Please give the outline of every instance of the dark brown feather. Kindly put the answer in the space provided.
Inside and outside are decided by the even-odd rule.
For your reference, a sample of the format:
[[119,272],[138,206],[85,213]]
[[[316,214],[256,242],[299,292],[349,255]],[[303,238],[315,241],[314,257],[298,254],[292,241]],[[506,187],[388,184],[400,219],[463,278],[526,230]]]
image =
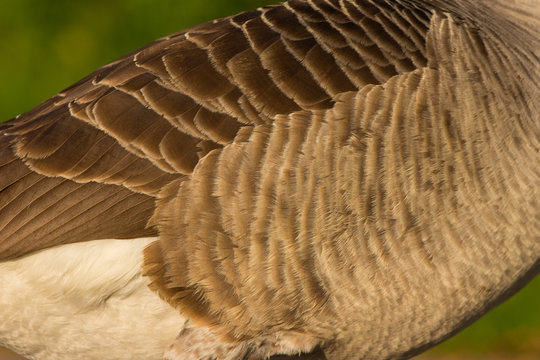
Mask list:
[[[222,339],[235,342],[291,332],[322,340],[326,352],[341,358],[410,356],[444,339],[508,294],[505,289],[538,263],[538,245],[529,243],[539,230],[537,189],[539,185],[538,137],[538,51],[520,45],[540,43],[526,27],[465,0],[447,5],[445,1],[387,0],[293,0],[194,27],[166,37],[106,66],[27,113],[0,127],[0,261],[56,245],[92,239],[160,236],[146,249],[144,270],[153,289],[195,323],[208,325]],[[495,245],[508,247],[514,268],[504,270]],[[482,266],[469,256],[468,245],[481,252]],[[512,13],[514,17],[538,25],[529,15]],[[442,291],[430,293],[428,286],[443,286]],[[479,286],[462,286],[473,278]]]

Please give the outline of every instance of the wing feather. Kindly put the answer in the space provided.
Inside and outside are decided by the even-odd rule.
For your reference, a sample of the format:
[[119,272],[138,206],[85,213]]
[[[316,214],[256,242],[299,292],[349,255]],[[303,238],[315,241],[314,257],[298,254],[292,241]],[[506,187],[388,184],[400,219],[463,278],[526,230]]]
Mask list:
[[357,91],[369,84],[381,84],[393,76],[425,64],[425,17],[409,6],[396,5],[391,10],[380,1],[366,6],[355,2],[293,1],[287,3],[263,8],[198,26],[158,40],[104,67],[30,111],[2,125],[0,142],[2,157],[1,228],[0,259],[11,258],[53,245],[91,239],[153,236],[157,230],[144,222],[151,218],[162,190],[165,198],[168,183],[180,186],[194,172],[201,160],[251,132],[241,129],[271,124],[277,116],[305,110],[318,111],[332,108],[337,95],[349,91]]

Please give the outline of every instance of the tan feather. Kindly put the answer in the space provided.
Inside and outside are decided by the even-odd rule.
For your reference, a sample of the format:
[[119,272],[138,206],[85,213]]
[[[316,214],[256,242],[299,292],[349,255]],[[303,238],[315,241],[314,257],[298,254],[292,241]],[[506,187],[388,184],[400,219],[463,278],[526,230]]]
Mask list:
[[[329,359],[410,357],[446,339],[507,298],[538,273],[540,266],[540,60],[540,4],[533,2],[409,0],[294,0],[194,27],[162,39],[103,68],[29,112],[3,125],[1,144],[0,249],[0,259],[9,259],[56,245],[87,240],[160,236],[144,252],[143,272],[151,281],[150,287],[201,331],[183,329],[168,356],[179,356],[194,339],[211,337],[221,360],[243,355],[255,358],[321,347]],[[198,344],[188,356],[203,356],[208,344]],[[41,191],[32,195],[26,190],[39,182]]]

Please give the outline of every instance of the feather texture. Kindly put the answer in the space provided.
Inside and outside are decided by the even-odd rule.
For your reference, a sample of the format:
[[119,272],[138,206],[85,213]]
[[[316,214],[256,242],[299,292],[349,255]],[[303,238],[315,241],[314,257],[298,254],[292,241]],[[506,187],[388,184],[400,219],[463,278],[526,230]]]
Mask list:
[[355,0],[294,0],[203,24],[159,40],[103,68],[29,112],[3,125],[1,143],[0,259],[9,259],[51,246],[92,239],[160,236],[144,252],[144,274],[151,279],[151,289],[199,326],[208,327],[221,342],[252,344],[269,337],[316,339],[329,358],[398,358],[411,356],[445,339],[497,304],[538,273],[540,254],[540,136],[538,8],[528,2],[518,10],[497,1],[492,9],[486,1]]

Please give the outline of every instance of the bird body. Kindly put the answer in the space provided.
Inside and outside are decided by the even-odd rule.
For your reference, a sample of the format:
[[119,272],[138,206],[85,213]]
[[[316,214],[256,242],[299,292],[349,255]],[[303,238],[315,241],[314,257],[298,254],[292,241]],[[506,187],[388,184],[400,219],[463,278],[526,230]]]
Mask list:
[[[539,2],[380,0],[293,0],[190,28],[160,40],[106,66],[27,113],[3,125],[0,147],[0,222],[0,279],[25,278],[7,282],[10,289],[0,300],[10,322],[0,328],[0,342],[35,358],[59,358],[58,353],[75,354],[68,357],[159,358],[161,343],[167,359],[255,359],[322,349],[328,359],[411,357],[453,335],[518,290],[540,271],[540,75]],[[60,305],[76,301],[76,313],[88,314],[94,327],[86,327],[83,320],[72,320],[64,332],[52,315],[54,305],[35,314],[18,312],[15,306],[34,296],[29,284],[40,280],[36,269],[46,269],[48,289]],[[68,346],[13,331],[22,321],[42,325],[44,319],[67,339]],[[116,316],[129,316],[134,324],[121,329],[114,327]],[[120,305],[105,316],[96,315],[111,303]],[[109,342],[111,331],[122,341],[114,345]],[[143,339],[154,336],[145,355]],[[125,313],[121,304],[137,307]],[[88,333],[89,340],[71,340]]]

